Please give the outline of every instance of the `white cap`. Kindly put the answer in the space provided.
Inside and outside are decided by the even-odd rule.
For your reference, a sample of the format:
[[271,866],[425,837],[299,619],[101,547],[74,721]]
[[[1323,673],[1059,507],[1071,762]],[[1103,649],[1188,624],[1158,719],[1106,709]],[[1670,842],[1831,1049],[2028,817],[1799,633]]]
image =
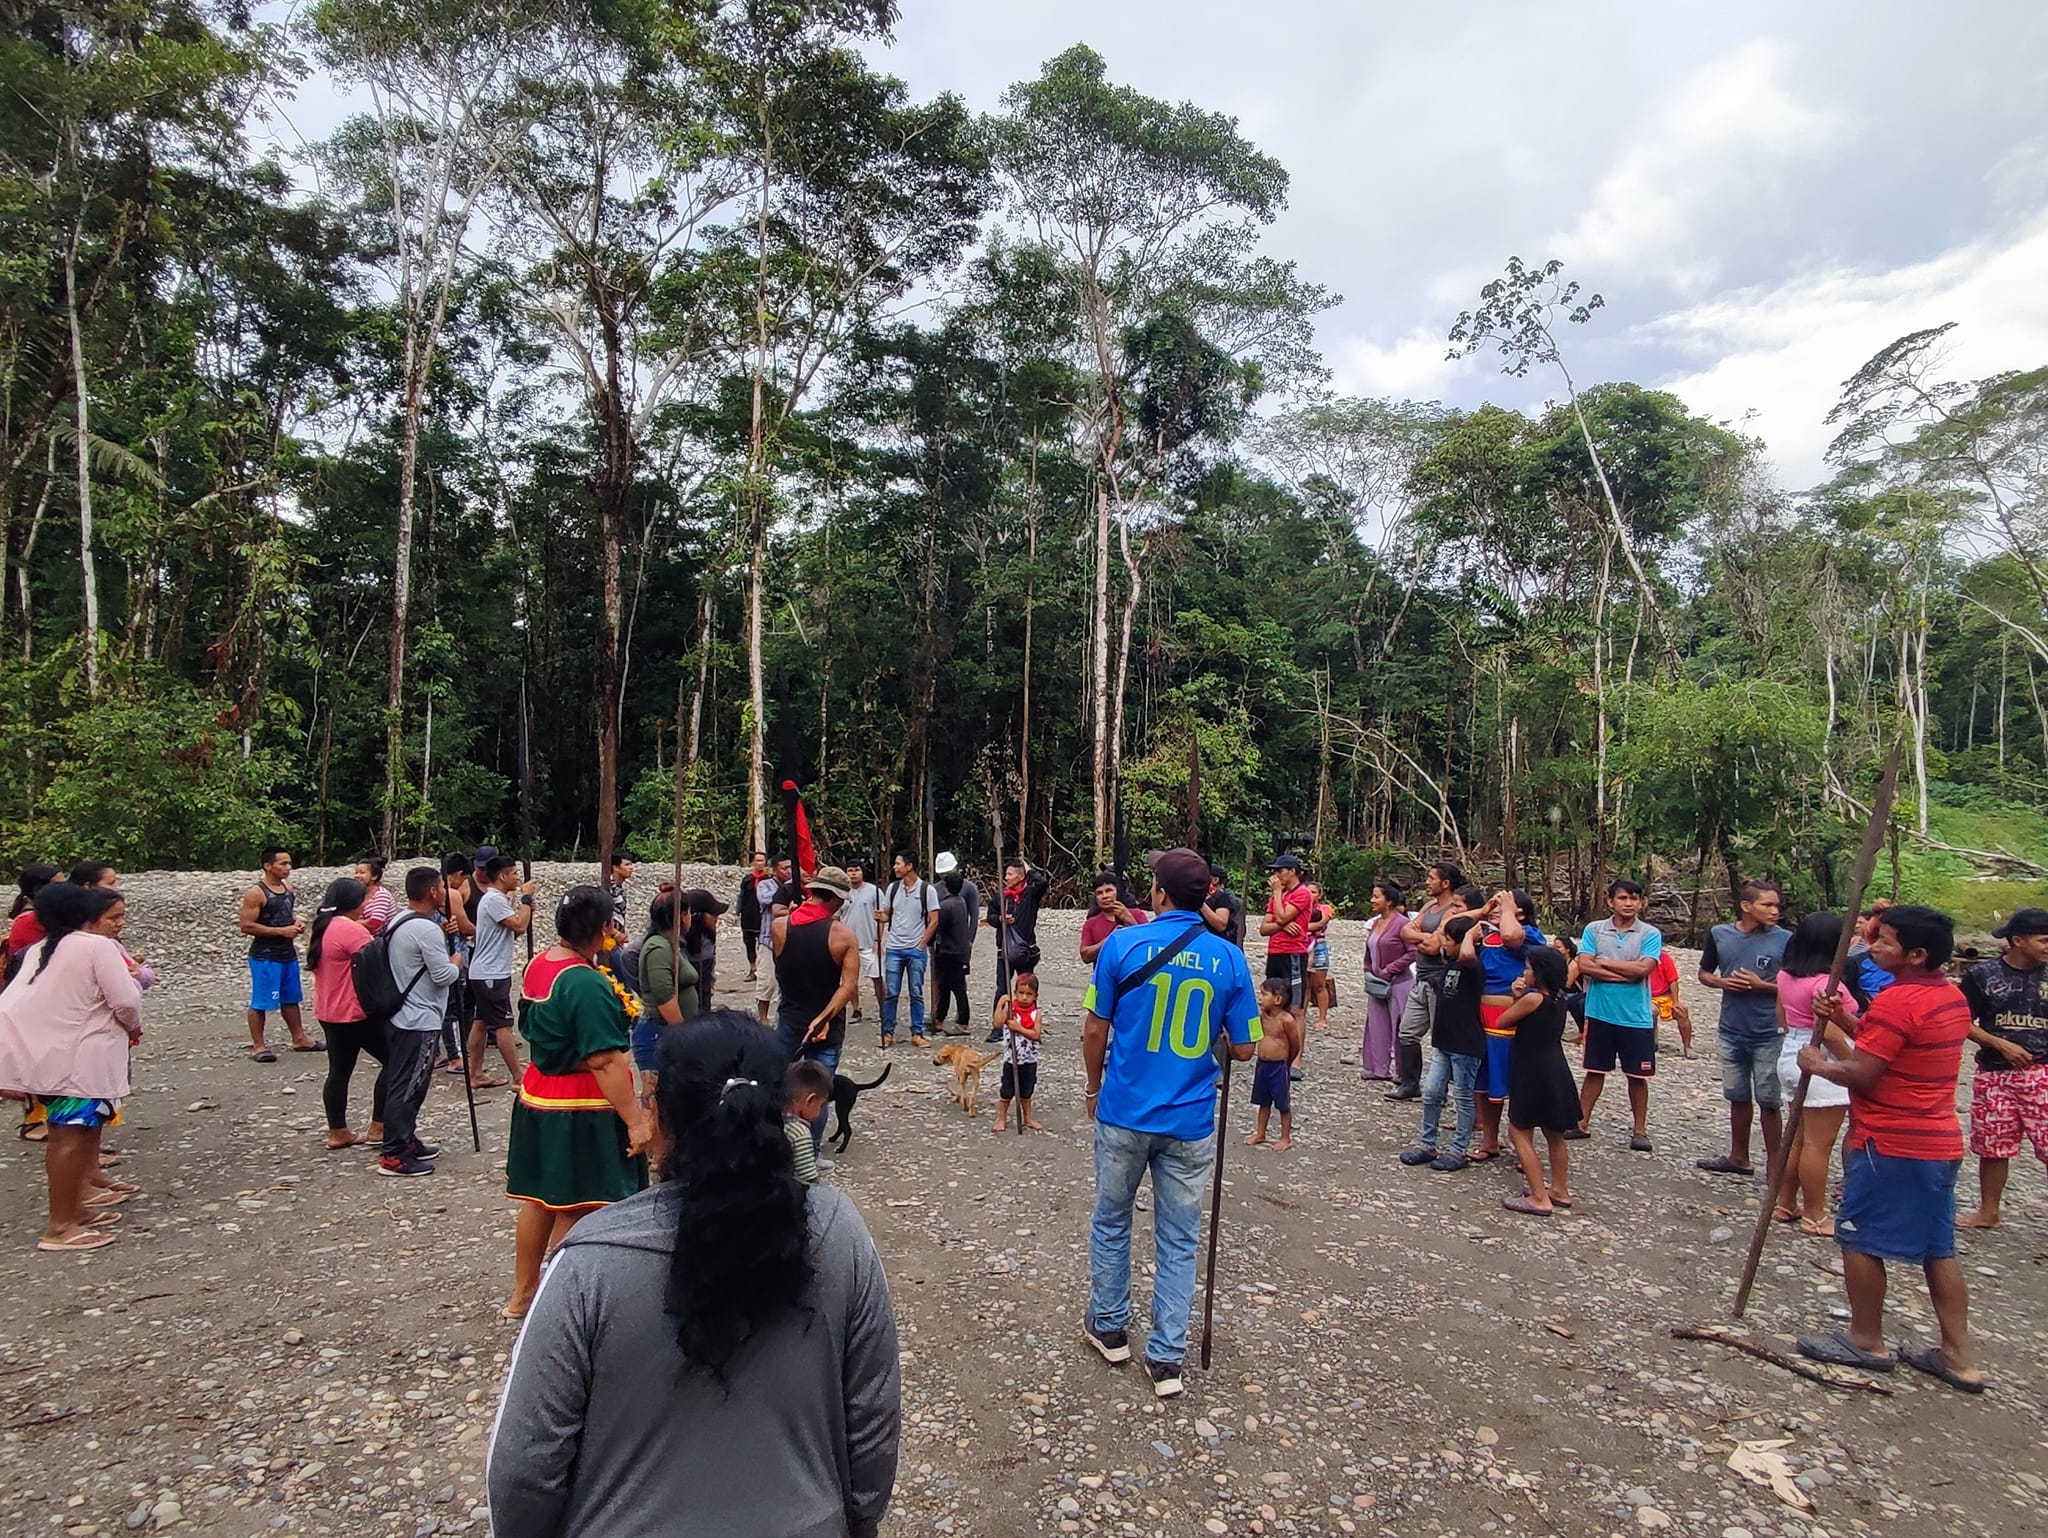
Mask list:
[[949,851],[938,853],[935,859],[934,866],[935,874],[942,876],[953,872],[959,868],[959,863],[955,855]]

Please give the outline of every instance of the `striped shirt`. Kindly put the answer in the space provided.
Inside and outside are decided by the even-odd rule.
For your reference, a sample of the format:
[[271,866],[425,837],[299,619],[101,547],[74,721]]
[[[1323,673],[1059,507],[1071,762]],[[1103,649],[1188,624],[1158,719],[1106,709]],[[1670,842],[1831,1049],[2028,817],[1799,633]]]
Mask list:
[[1899,981],[1876,997],[1856,1033],[1855,1048],[1885,1061],[1889,1067],[1867,1093],[1850,1089],[1850,1129],[1846,1146],[1853,1151],[1872,1143],[1885,1156],[1933,1161],[1961,1160],[1965,1150],[1955,1104],[1963,1048],[1972,1022],[1969,1007],[1961,990],[1942,978],[1923,981]]
[[370,888],[362,910],[360,921],[373,937],[388,926],[395,915],[396,907],[392,893],[378,883]]

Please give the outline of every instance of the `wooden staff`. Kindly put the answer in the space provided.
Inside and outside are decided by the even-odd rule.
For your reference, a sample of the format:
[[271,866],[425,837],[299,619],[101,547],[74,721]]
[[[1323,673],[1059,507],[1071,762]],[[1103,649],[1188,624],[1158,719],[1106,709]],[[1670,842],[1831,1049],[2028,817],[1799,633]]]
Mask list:
[[1200,1348],[1200,1365],[1206,1372],[1211,1364],[1216,1269],[1220,1232],[1220,1203],[1223,1184],[1224,1158],[1229,1139],[1228,1109],[1229,1105],[1232,1059],[1226,1054],[1224,1059],[1213,1174],[1204,1288],[1203,1321]]
[[[1863,899],[1885,836],[1902,766],[1904,740],[1895,740],[1875,794],[1852,874],[1842,930],[1824,996],[1832,996],[1841,989]],[[1731,1313],[1739,1321],[1745,1313],[1772,1224],[1772,1213],[1783,1173],[1796,1156],[1811,1075],[1802,1070],[1789,1110],[1777,1158],[1767,1161],[1767,1185]],[[1816,1026],[1814,1041],[1825,1041],[1825,1028]]]

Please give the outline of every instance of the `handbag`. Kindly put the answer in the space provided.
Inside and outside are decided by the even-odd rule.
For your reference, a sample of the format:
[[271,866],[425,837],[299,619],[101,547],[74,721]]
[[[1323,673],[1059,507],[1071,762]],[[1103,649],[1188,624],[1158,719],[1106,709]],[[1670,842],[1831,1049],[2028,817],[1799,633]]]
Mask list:
[[1364,978],[1365,991],[1374,999],[1384,1001],[1390,998],[1394,987],[1391,981],[1369,971]]

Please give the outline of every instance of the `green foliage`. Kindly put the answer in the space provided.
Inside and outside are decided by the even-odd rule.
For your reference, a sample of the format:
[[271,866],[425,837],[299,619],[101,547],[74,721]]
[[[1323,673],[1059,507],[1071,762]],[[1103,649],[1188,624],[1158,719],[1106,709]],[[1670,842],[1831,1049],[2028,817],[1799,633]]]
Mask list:
[[[67,716],[51,735],[55,770],[21,822],[8,817],[4,857],[10,861],[104,859],[121,868],[231,868],[251,864],[265,841],[296,838],[300,831],[279,820],[274,792],[288,770],[280,754],[263,747],[244,754],[236,734],[222,727],[219,707],[174,680],[143,675],[122,691]],[[14,733],[5,751],[19,751],[22,737]]]

